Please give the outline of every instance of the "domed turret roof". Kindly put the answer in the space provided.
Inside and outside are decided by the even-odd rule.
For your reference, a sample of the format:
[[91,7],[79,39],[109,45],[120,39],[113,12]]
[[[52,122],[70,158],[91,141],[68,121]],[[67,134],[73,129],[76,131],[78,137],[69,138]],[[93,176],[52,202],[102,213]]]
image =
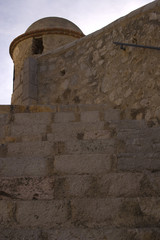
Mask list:
[[76,39],[80,38],[86,35],[83,34],[83,33],[75,24],[68,20],[63,18],[55,17],[47,17],[39,20],[30,25],[30,26],[26,31],[25,33],[19,36],[13,40],[10,46],[10,54],[12,58],[13,51],[17,44],[20,42],[29,38],[38,37],[43,36],[41,35],[54,34],[70,36],[74,37]]
[[68,20],[63,18],[55,17],[45,17],[47,18],[43,18],[33,23],[26,31],[26,33],[32,32],[34,31],[38,31],[47,29],[47,30],[51,29],[55,29],[55,28],[59,29],[63,29],[75,31],[75,32],[82,33],[82,32],[75,24]]

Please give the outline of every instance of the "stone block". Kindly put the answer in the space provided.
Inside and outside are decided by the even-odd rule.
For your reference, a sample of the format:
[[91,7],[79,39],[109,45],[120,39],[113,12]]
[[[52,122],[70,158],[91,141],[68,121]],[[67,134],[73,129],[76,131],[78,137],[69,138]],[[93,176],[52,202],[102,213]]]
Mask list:
[[62,224],[63,224],[63,227],[67,221],[69,217],[69,211],[70,211],[68,202],[66,200],[42,201],[38,200],[40,201],[17,201],[16,204],[16,219],[20,226],[31,227],[50,227],[54,227],[58,226]]
[[11,225],[14,221],[15,203],[13,201],[5,200],[0,200],[0,225],[3,226],[7,226]]
[[59,173],[68,174],[84,174],[103,173],[107,172],[111,170],[112,161],[111,157],[107,154],[81,154],[79,155],[74,154],[70,155],[65,155],[55,156],[54,166],[55,172]]
[[120,110],[114,109],[110,109],[106,110],[104,115],[105,121],[116,121],[120,120]]
[[143,120],[122,120],[118,121],[115,123],[112,124],[115,125],[118,130],[123,130],[121,129],[128,131],[126,130],[131,129],[136,130],[136,129],[140,130],[144,129],[142,130],[146,130],[147,126],[145,121]]
[[8,123],[6,122],[9,120],[9,116],[8,113],[1,113],[0,111],[0,126],[3,126]]
[[31,140],[32,136],[33,136],[33,138],[37,136],[38,138],[36,139],[39,139],[40,134],[45,134],[47,129],[47,125],[45,124],[38,124],[38,122],[36,126],[36,124],[28,125],[25,126],[21,124],[22,125],[12,125],[11,128],[11,136],[20,136],[24,139],[26,135],[29,135]]
[[[88,196],[88,192],[89,192],[93,185],[93,181],[92,176],[84,175],[73,175],[75,176],[70,176],[66,177],[66,182],[65,180],[66,188],[66,195],[71,198],[75,198],[77,197],[81,198],[87,196]],[[95,190],[96,192],[96,189]]]
[[109,105],[107,104],[78,104],[78,106],[77,106],[80,112],[93,111],[103,111],[108,109],[109,107]]
[[99,111],[83,111],[85,112],[81,112],[81,121],[84,122],[96,122],[100,121],[100,118]]
[[107,228],[105,227],[96,229],[79,227],[77,226],[78,227],[50,229],[44,228],[44,229],[16,228],[11,227],[9,228],[5,228],[1,227],[0,230],[0,239],[5,240],[47,240],[45,239],[54,240],[85,240],[91,240],[89,239],[96,240],[102,240],[106,239],[113,240],[128,240],[132,239],[145,240],[159,240],[160,231],[159,228],[121,228]]
[[6,144],[0,144],[0,159],[2,156],[2,158],[7,156],[8,148]]
[[137,153],[133,154],[129,153],[120,154],[118,157],[118,163],[117,167],[119,170],[128,171],[139,171],[137,172],[144,170],[144,169],[152,171],[154,170],[156,171],[160,170],[160,163],[159,159],[160,155],[159,153],[149,153],[145,154],[145,152],[141,152],[143,153]]
[[78,222],[80,227],[81,226],[95,228],[107,226],[108,227],[112,227],[114,226],[114,222],[116,219],[116,215],[118,214],[118,210],[120,207],[121,203],[121,199],[112,199],[114,198],[106,199],[98,199],[86,198],[84,199],[76,199],[71,201],[72,213],[72,221],[74,222]]
[[60,141],[71,140],[75,139],[75,140],[79,139],[83,139],[86,136],[87,139],[87,132],[88,134],[88,135],[94,131],[103,130],[104,126],[104,122],[97,122],[93,123],[83,122],[69,122],[67,123],[56,123],[52,124],[52,135],[49,136],[50,139],[56,141]]
[[66,153],[78,153],[83,154],[81,153],[90,154],[95,153],[93,154],[100,153],[105,153],[109,155],[113,153],[115,149],[114,142],[115,144],[114,139],[96,139],[92,140],[85,140],[73,141],[69,141],[65,143]]
[[57,105],[58,111],[59,112],[77,112],[77,110],[78,106],[74,104],[70,104],[66,105],[60,104],[61,105]]
[[111,130],[95,130],[95,129],[92,131],[86,131],[84,134],[83,138],[84,140],[99,139],[108,139],[112,137],[112,133]]
[[4,115],[2,114],[7,114],[11,111],[10,110],[11,105],[0,105],[0,114]]
[[80,226],[95,228],[104,227],[131,227],[135,228],[136,226],[141,227],[159,227],[159,219],[160,199],[158,198],[105,198],[97,199],[87,198],[85,199],[76,199],[71,201],[72,213],[72,222],[78,222]]
[[27,173],[25,176],[17,177],[14,174],[13,178],[12,176],[8,177],[1,177],[0,186],[0,199],[3,200],[7,199],[8,197],[13,199],[30,200],[45,200],[43,199],[49,200],[53,199],[55,193],[54,189],[55,187],[54,186],[56,181],[55,177],[30,177],[32,176],[27,177]]
[[47,141],[44,141],[40,142],[25,142],[9,143],[8,146],[8,157],[28,157],[32,158],[37,157],[50,157],[52,152],[52,147]]
[[50,123],[51,121],[52,113],[42,112],[37,112],[35,113],[16,113],[14,116],[14,125],[20,125],[24,126],[29,127],[33,125],[46,125]]
[[63,123],[67,122],[71,122],[75,121],[75,114],[72,112],[57,112],[56,114],[55,112],[54,121],[54,122],[58,122],[62,123],[65,122]]
[[97,189],[94,190],[97,191],[97,195],[103,197],[137,197],[142,195],[141,192],[141,186],[140,184],[143,177],[143,174],[141,173],[109,173],[102,176],[97,176],[95,182],[96,180],[96,185]]
[[89,239],[96,240],[102,240],[106,239],[113,240],[129,240],[133,239],[140,240],[159,240],[159,236],[160,232],[159,228],[119,228],[113,227],[108,228],[104,227],[95,229],[95,228],[74,227],[73,229],[73,227],[69,229],[58,229],[44,230],[45,235],[48,236],[48,239],[53,240],[58,240],[56,239],[65,240],[91,240]]
[[33,159],[33,156],[27,157],[23,157],[25,156],[21,157],[0,158],[0,176],[6,176],[10,177],[19,176],[45,176],[50,173],[49,164],[49,160],[39,156],[40,157],[34,157]]
[[0,227],[0,239],[3,240],[44,240],[43,236],[42,235],[42,231],[38,229],[24,228],[18,228],[12,227],[7,226],[7,227],[3,228],[5,227]]

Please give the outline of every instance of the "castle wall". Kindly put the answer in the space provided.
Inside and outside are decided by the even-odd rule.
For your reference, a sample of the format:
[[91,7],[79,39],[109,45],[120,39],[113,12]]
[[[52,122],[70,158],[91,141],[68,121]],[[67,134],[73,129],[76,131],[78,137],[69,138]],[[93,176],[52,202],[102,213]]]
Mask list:
[[38,104],[71,103],[106,103],[113,107],[117,107],[124,110],[128,108],[137,110],[137,118],[144,118],[147,120],[153,118],[160,118],[160,111],[159,107],[160,97],[159,91],[160,85],[160,80],[159,57],[160,51],[156,50],[130,47],[126,47],[126,51],[121,49],[112,42],[114,41],[154,46],[159,46],[159,25],[160,21],[159,2],[155,2],[135,11],[111,24],[103,29],[81,39],[47,54],[38,57],[38,71],[37,75],[38,81]]

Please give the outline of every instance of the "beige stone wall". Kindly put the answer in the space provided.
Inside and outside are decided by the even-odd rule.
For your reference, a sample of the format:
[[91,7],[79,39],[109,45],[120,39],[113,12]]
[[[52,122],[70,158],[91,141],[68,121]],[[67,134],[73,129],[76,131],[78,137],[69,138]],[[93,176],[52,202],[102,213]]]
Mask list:
[[129,240],[133,239],[148,240],[159,240],[160,232],[160,160],[160,126],[152,126],[145,121],[124,119],[121,110],[108,108],[108,105],[95,105],[21,106],[0,106],[0,235],[0,239],[7,240],[67,240],[98,240],[110,239],[119,240]]
[[138,118],[144,118],[148,120],[152,118],[156,118],[160,119],[160,111],[159,107],[160,97],[159,91],[160,87],[160,78],[159,57],[160,51],[140,48],[126,47],[125,51],[114,45],[112,41],[115,41],[153,46],[159,46],[159,40],[160,36],[159,29],[160,18],[159,7],[159,1],[156,1],[118,20],[101,30],[79,40],[52,53],[44,55],[38,58],[38,104],[71,103],[106,103],[112,107],[117,107],[125,110],[128,108],[133,110]]
[[59,47],[71,42],[73,42],[76,38],[71,36],[63,35],[53,34],[55,35],[51,34],[53,35],[49,34],[51,35],[44,35],[43,38],[43,44],[44,48],[43,53],[48,53],[46,52],[52,51]]

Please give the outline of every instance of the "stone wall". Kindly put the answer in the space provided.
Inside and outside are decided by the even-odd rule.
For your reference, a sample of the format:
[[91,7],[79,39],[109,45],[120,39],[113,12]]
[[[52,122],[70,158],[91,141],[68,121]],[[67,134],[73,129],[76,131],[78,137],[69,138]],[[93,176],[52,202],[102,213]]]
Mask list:
[[[62,103],[66,104],[83,103],[89,104],[94,103],[106,103],[112,107],[124,110],[129,109],[133,111],[137,119],[142,119],[160,121],[160,107],[159,109],[160,96],[159,91],[160,87],[159,50],[130,47],[126,47],[126,51],[121,49],[112,42],[115,41],[152,46],[159,46],[159,38],[160,6],[158,0],[137,10],[96,32],[50,52],[48,54],[34,55],[37,67],[37,71],[32,78],[33,82],[37,81],[36,87],[30,88],[31,93],[28,92],[28,97],[24,98],[22,93],[26,87],[23,81],[24,71],[26,73],[25,64],[21,73],[15,84],[15,91],[12,97],[12,104],[53,104]],[[30,57],[27,61],[31,60],[31,64],[33,61]]]
[[160,98],[160,79],[159,56],[160,52],[157,50],[129,47],[124,50],[114,44],[113,41],[146,45],[151,46],[159,46],[159,38],[160,10],[159,0],[135,11],[104,28],[71,44],[45,55],[39,56],[38,60],[38,104],[71,103],[106,103],[113,107],[124,109],[128,108],[133,109],[138,112],[138,118],[144,118],[148,120],[152,118],[156,118],[160,119],[160,110],[159,106]]
[[159,240],[160,232],[160,164],[159,160],[160,154],[160,126],[152,127],[143,120],[136,120],[122,119],[121,111],[117,109],[111,109],[106,105],[59,105],[55,106],[0,106],[0,125],[2,130],[0,134],[0,239],[7,240],[82,240],[86,239],[101,240],[107,239],[112,240]]

